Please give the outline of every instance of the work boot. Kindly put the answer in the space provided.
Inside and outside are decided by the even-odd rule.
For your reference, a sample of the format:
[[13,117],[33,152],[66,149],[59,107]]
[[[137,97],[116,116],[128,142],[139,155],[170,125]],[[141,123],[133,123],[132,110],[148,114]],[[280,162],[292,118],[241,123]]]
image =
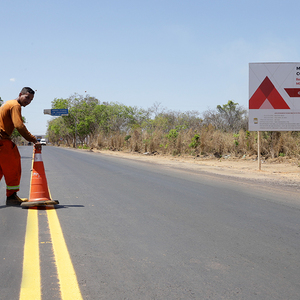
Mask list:
[[7,197],[6,204],[8,206],[19,206],[22,202],[26,202],[29,200],[26,198],[22,198],[18,197],[17,193],[15,191],[12,195]]

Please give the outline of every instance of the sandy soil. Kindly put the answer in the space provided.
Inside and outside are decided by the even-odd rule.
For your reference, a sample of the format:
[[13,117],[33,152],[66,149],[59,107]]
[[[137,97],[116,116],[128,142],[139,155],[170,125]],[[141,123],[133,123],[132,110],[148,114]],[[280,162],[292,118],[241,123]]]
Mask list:
[[295,160],[289,160],[282,158],[275,160],[270,160],[262,161],[260,171],[257,159],[254,157],[247,157],[239,159],[230,157],[220,158],[222,159],[202,157],[176,157],[168,156],[143,154],[101,150],[102,151],[93,150],[93,152],[99,152],[105,155],[115,156],[149,162],[177,168],[185,169],[217,174],[241,180],[253,181],[263,183],[269,183],[286,187],[290,187],[294,190],[300,189],[300,163]]

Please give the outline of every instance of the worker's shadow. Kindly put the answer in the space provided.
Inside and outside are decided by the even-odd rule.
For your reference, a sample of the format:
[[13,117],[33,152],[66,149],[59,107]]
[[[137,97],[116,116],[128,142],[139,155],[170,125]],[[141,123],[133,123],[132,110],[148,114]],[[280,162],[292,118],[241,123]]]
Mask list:
[[46,205],[34,207],[24,207],[24,209],[29,209],[46,210],[54,210],[68,208],[77,208],[84,207],[84,205],[63,205],[57,204],[59,205]]
[[56,205],[52,208],[55,209],[70,208],[77,208],[86,207],[83,205],[64,205],[58,204],[60,205]]
[[24,208],[20,206],[10,206],[2,205],[1,204],[0,209],[11,207],[23,209],[36,209],[40,210],[53,209],[72,208],[77,208],[86,207],[83,205],[58,205],[52,206],[54,205],[49,205],[33,207],[26,207]]

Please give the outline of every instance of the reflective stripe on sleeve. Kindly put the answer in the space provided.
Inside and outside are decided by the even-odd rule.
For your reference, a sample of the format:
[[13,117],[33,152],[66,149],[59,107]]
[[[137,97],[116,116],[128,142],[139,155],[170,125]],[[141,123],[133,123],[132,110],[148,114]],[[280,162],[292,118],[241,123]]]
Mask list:
[[20,186],[19,185],[17,186],[7,186],[7,190],[18,190]]

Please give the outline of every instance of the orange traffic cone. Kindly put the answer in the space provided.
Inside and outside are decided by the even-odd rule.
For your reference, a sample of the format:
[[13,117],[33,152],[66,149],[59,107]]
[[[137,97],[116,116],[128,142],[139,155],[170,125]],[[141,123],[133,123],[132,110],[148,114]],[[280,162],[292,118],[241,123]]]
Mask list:
[[50,196],[44,166],[42,158],[41,150],[41,146],[34,146],[33,155],[33,160],[31,178],[30,192],[29,201],[21,203],[21,207],[26,207],[46,205],[54,205],[60,203],[56,200],[52,200]]

